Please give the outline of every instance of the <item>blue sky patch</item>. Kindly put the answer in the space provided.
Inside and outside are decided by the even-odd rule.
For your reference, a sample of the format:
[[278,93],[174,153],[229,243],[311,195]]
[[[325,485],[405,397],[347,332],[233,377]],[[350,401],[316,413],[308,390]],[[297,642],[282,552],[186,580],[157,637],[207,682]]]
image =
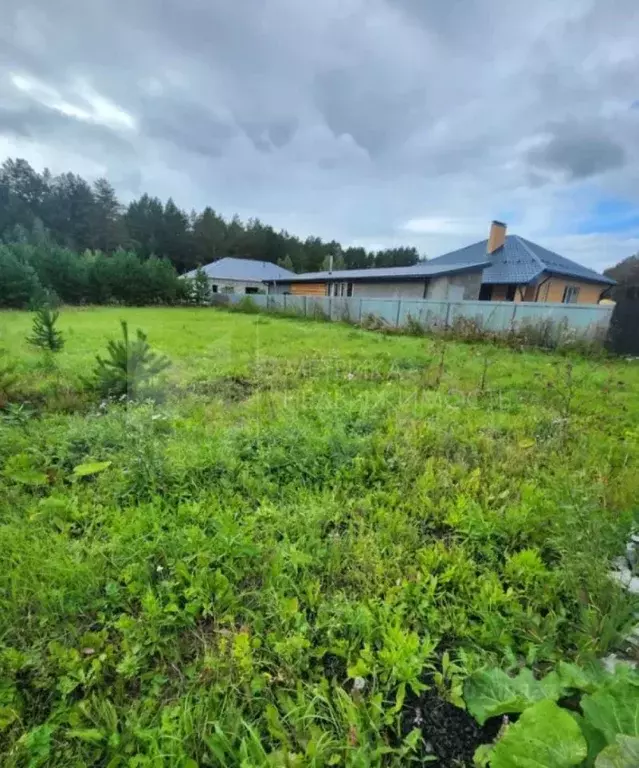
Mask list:
[[579,234],[619,232],[627,232],[639,229],[639,208],[635,205],[628,201],[614,198],[604,198],[597,202],[590,211],[587,218],[580,225],[578,229]]

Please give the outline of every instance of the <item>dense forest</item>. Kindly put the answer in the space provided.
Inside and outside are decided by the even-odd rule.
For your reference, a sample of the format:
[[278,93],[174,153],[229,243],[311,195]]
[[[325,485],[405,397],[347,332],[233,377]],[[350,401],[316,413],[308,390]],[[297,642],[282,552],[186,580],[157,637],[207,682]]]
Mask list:
[[338,242],[310,236],[303,240],[285,231],[277,231],[255,218],[243,223],[237,216],[227,221],[209,206],[200,212],[181,210],[170,197],[166,202],[146,194],[124,206],[118,199],[113,186],[103,177],[92,184],[73,172],[54,176],[47,170],[38,174],[25,159],[7,159],[0,167],[0,239],[5,243],[38,243],[46,239],[53,244],[81,253],[87,250],[110,254],[120,249],[137,254],[143,261],[153,255],[171,262],[179,274],[225,256],[271,261],[297,272],[321,270],[333,255],[335,267],[358,268],[412,265],[420,259],[417,250],[411,247],[388,249],[373,253],[358,247],[342,248]]

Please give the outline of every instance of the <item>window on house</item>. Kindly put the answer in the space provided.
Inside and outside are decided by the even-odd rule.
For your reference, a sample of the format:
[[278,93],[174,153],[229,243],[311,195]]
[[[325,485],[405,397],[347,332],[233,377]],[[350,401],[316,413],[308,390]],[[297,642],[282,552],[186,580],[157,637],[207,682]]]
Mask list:
[[564,290],[562,299],[562,303],[577,303],[580,290],[580,287],[567,285]]
[[259,289],[256,287],[247,286],[246,288],[245,286],[245,294],[255,294],[259,293]]
[[212,293],[217,293],[218,291],[218,285],[216,284],[212,284],[211,287]]
[[349,297],[353,295],[353,284],[344,282],[335,282],[327,284],[326,294],[329,296],[340,297]]
[[516,285],[511,284],[506,286],[506,290],[505,299],[507,301],[514,301],[516,294]]

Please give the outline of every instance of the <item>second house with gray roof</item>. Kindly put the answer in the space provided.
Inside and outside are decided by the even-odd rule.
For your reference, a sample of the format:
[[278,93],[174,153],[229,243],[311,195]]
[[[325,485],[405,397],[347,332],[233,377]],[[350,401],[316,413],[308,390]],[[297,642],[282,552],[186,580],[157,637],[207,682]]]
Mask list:
[[[201,267],[209,281],[212,293],[229,294],[239,293],[246,294],[266,293],[268,285],[275,280],[295,278],[295,274],[270,262],[248,259],[225,257]],[[186,273],[185,277],[193,278],[196,274],[196,269]]]
[[300,295],[447,300],[525,301],[536,302],[596,304],[615,282],[611,279],[517,235],[506,235],[506,224],[493,220],[488,238],[437,258],[408,267],[320,272],[276,278],[270,282],[270,291]]

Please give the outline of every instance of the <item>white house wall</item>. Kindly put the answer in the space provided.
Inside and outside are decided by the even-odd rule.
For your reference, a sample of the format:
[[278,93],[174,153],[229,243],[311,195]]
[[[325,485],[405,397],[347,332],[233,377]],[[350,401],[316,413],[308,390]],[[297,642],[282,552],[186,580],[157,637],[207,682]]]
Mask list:
[[244,294],[247,287],[251,288],[255,288],[266,293],[267,287],[262,281],[243,281],[224,279],[209,278],[210,286],[217,285],[217,293],[235,293]]

